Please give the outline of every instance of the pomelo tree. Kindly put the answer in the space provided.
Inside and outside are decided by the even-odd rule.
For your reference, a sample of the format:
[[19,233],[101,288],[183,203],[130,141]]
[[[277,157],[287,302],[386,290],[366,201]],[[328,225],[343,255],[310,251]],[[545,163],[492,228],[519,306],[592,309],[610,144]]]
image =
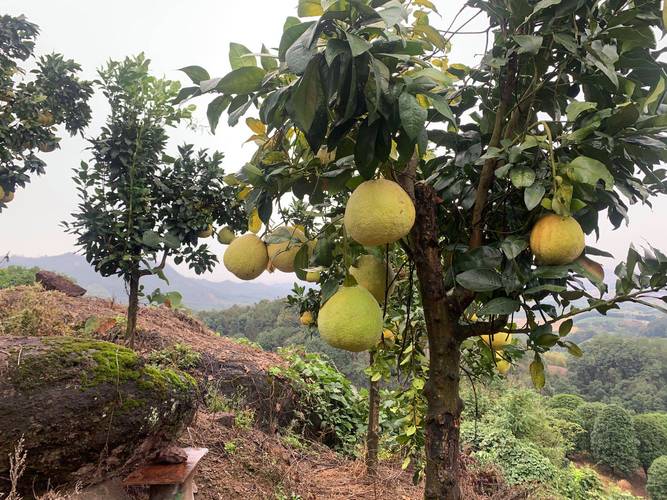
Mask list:
[[[91,82],[79,79],[80,66],[72,60],[65,59],[61,54],[50,54],[35,59],[34,48],[39,32],[38,26],[29,22],[24,16],[14,17],[4,14],[0,19],[0,212],[13,200],[16,189],[24,187],[30,180],[30,175],[40,175],[44,173],[46,164],[40,155],[55,150],[61,139],[56,135],[58,126],[62,124],[71,135],[80,134],[90,121],[91,112],[88,101],[93,92]],[[35,66],[31,70],[21,66]]]
[[[182,97],[212,96],[207,112],[213,129],[224,112],[233,126],[246,114],[258,150],[236,176],[247,211],[267,225],[262,241],[293,252],[293,266],[298,278],[321,282],[319,290],[300,290],[300,304],[311,311],[323,338],[333,345],[355,351],[373,348],[396,316],[405,328],[398,345],[400,366],[410,357],[427,382],[411,385],[415,408],[422,390],[428,405],[423,421],[415,418],[410,434],[425,429],[425,498],[459,499],[459,427],[462,405],[459,388],[461,374],[496,368],[505,372],[520,355],[531,354],[530,372],[537,388],[544,386],[544,352],[559,347],[581,356],[579,347],[567,339],[575,315],[590,311],[606,312],[624,302],[638,302],[664,310],[667,257],[657,249],[629,250],[626,261],[616,267],[614,293],[607,293],[602,266],[589,257],[612,257],[592,245],[605,215],[615,228],[628,221],[628,205],[646,202],[667,190],[662,162],[665,158],[665,68],[656,51],[656,30],[662,26],[658,1],[510,0],[473,0],[443,27],[434,2],[427,0],[300,0],[297,17],[288,17],[277,49],[256,51],[232,43],[229,55],[232,71],[215,79],[202,67],[183,68],[195,85],[182,90]],[[350,270],[360,255],[373,255],[400,267],[395,275],[407,293],[391,296],[387,279],[383,309],[370,292],[363,293]],[[449,63],[449,44],[462,38],[469,20],[481,14],[488,18],[488,47],[478,68]],[[262,263],[274,261],[254,236],[251,246],[236,239],[227,251],[256,263],[257,275]],[[236,259],[226,267],[239,275],[250,276]],[[414,300],[420,301],[419,314],[410,315]],[[285,207],[289,195],[297,201]]]
[[99,136],[90,140],[91,162],[82,162],[73,179],[78,187],[80,203],[72,221],[64,223],[68,231],[77,236],[77,243],[97,272],[105,276],[117,275],[125,280],[129,296],[127,338],[133,346],[139,299],[142,294],[140,283],[142,277],[154,274],[166,280],[163,268],[171,257],[176,264],[185,263],[198,274],[211,270],[218,260],[205,241],[213,235],[213,225],[231,225],[237,229],[246,222],[234,197],[234,190],[223,182],[222,154],[196,150],[190,145],[178,146],[178,156],[172,157],[167,154],[168,131],[181,121],[190,118],[192,107],[177,109],[173,103],[179,92],[180,83],[150,76],[149,60],[140,55],[120,61],[112,61],[99,72],[101,90],[109,102],[111,111]]

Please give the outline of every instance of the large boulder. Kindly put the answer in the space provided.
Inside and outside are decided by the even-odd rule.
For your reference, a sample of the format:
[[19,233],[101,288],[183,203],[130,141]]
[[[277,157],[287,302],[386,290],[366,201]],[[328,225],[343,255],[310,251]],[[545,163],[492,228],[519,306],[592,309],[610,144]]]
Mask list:
[[36,281],[42,285],[47,290],[52,290],[59,291],[70,297],[76,297],[83,296],[87,291],[69,279],[56,273],[42,270],[36,273]]
[[[0,463],[0,479],[9,477],[9,458],[22,438],[27,455],[25,472],[21,479],[20,487],[28,491],[37,490],[49,483],[54,486],[81,480],[88,483],[112,475],[178,437],[194,415],[197,398],[196,382],[188,375],[169,369],[161,369],[145,364],[135,352],[108,342],[70,337],[0,337]],[[6,489],[0,480],[0,491]]]

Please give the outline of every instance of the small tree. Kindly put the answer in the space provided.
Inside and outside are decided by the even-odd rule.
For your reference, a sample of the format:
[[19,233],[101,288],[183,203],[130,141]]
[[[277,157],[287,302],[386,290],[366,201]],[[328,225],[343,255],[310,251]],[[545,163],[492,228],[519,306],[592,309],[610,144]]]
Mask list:
[[634,416],[633,420],[637,438],[639,443],[638,448],[638,457],[641,465],[646,473],[656,458],[663,455],[667,455],[667,427],[664,421],[666,416],[657,414],[642,414]]
[[647,477],[647,491],[651,500],[667,500],[667,455],[663,455],[655,459],[648,470]]
[[232,188],[224,186],[221,153],[195,152],[191,146],[179,146],[177,159],[165,154],[169,127],[190,116],[192,108],[176,109],[172,103],[179,90],[179,83],[149,76],[149,61],[142,55],[121,62],[111,62],[100,72],[101,88],[111,107],[111,113],[100,135],[90,142],[93,160],[90,164],[82,162],[74,179],[77,184],[81,202],[72,222],[65,225],[70,232],[77,235],[77,243],[84,251],[87,259],[103,276],[118,275],[126,281],[129,295],[127,337],[133,346],[141,278],[154,273],[164,279],[163,270],[169,257],[176,263],[186,262],[196,273],[210,271],[218,260],[199,236],[203,233],[209,237],[212,224],[227,224],[238,228],[246,221],[240,215]]
[[37,155],[57,149],[60,138],[56,136],[56,126],[62,124],[71,135],[82,132],[89,122],[91,111],[87,103],[93,92],[91,82],[78,79],[80,66],[72,60],[66,60],[62,55],[52,54],[41,57],[34,62],[36,68],[28,72],[18,65],[22,62],[28,62],[33,56],[35,41],[39,33],[38,25],[28,22],[23,16],[15,17],[5,15],[0,17],[0,212],[12,200],[17,187],[23,187],[30,181],[30,175],[44,174],[45,162]]
[[638,464],[637,440],[632,419],[628,412],[618,405],[609,405],[601,411],[595,421],[591,435],[591,449],[593,457],[596,461],[610,468],[614,473],[626,475],[632,473]]
[[547,406],[554,409],[567,409],[573,411],[577,410],[581,405],[585,403],[584,399],[577,395],[571,394],[556,394],[547,400]]

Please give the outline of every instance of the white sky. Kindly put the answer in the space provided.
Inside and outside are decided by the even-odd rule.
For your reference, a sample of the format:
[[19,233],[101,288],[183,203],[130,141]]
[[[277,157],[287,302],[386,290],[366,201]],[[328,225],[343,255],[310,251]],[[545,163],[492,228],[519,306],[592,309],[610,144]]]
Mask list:
[[[195,64],[205,67],[213,77],[222,76],[229,70],[227,55],[229,42],[239,42],[258,52],[263,42],[269,47],[276,47],[280,39],[284,18],[296,14],[296,0],[246,0],[242,2],[191,0],[187,2],[174,0],[117,0],[110,2],[75,0],[2,0],[0,14],[23,15],[41,27],[36,53],[60,52],[80,63],[85,78],[93,79],[97,70],[110,58],[117,59],[143,51],[152,61],[152,73],[188,82],[177,68]],[[82,160],[88,160],[85,140],[65,137],[61,144],[62,149],[44,156],[48,164],[46,176],[35,177],[25,190],[20,190],[11,204],[0,216],[0,232],[3,236],[1,252],[29,256],[54,255],[74,250],[74,238],[63,232],[60,224],[76,208],[77,196],[71,177],[73,168]],[[667,213],[667,198],[655,202],[653,211],[645,207],[631,207],[631,227],[612,232],[606,224],[602,229],[600,241],[590,243],[610,251],[622,259],[630,242],[640,246],[646,242],[667,251],[667,233],[664,218]],[[207,101],[202,100],[198,112],[199,127],[196,131],[183,129],[173,134],[173,143],[193,142],[196,146],[220,150],[226,154],[224,165],[227,172],[235,171],[243,165],[252,153],[253,145],[241,146],[250,133],[243,123],[229,129],[222,118],[216,136],[211,135],[206,125],[205,108]],[[484,35],[462,35],[453,39],[453,48],[450,61],[473,65],[483,51]],[[465,0],[433,0],[443,17],[442,26],[447,26]],[[95,135],[107,112],[105,101],[98,95],[92,102],[94,119],[87,135]],[[277,272],[272,275],[265,273],[257,280],[266,282],[293,281],[294,276]],[[236,279],[220,264],[207,280]],[[475,31],[486,28],[484,17],[480,16],[467,26],[465,30]],[[215,250],[221,255],[225,248],[215,242]],[[183,274],[194,275],[183,267]],[[470,16],[462,16],[456,25]]]

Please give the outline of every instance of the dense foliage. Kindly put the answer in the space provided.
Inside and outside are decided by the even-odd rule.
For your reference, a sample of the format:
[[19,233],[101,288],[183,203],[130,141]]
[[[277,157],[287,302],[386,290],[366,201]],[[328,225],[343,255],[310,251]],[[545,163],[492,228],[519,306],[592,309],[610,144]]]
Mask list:
[[[80,65],[56,53],[43,56],[33,61],[35,42],[39,32],[38,26],[30,22],[23,16],[0,15],[0,212],[12,199],[16,189],[24,187],[29,181],[31,176],[44,174],[46,164],[39,153],[47,153],[57,149],[60,139],[56,134],[56,126],[62,124],[71,135],[81,133],[90,121],[91,113],[88,101],[93,92],[92,83],[79,79]],[[30,72],[19,64],[35,67]]]
[[652,500],[663,500],[667,499],[667,455],[663,455],[655,460],[649,469],[648,474],[647,489],[649,496]]
[[595,421],[590,437],[592,455],[597,462],[610,468],[616,474],[631,474],[638,464],[637,460],[638,454],[638,444],[632,419],[628,412],[618,405],[609,405],[601,410]]
[[656,458],[662,455],[667,455],[667,413],[649,413],[633,416],[634,427],[638,441],[638,458],[645,472],[647,472],[650,466]]
[[28,268],[20,266],[11,265],[0,269],[0,289],[23,285],[29,285],[35,283],[35,276],[39,269],[35,267],[31,268]]
[[599,335],[581,345],[586,356],[569,360],[567,364],[567,374],[553,381],[550,388],[559,392],[575,392],[588,401],[599,401],[607,403],[617,403],[636,412],[667,411],[667,387],[664,383],[667,378],[667,339]]
[[140,55],[120,61],[112,61],[99,72],[101,89],[110,104],[111,112],[99,136],[91,140],[92,163],[81,162],[74,179],[77,185],[81,202],[72,222],[66,225],[69,231],[77,236],[77,242],[94,268],[104,276],[118,275],[126,281],[130,295],[127,334],[132,342],[136,320],[136,303],[141,292],[139,281],[142,276],[156,274],[164,279],[163,269],[169,256],[178,264],[184,262],[197,273],[211,271],[218,259],[199,236],[214,224],[231,224],[238,228],[243,223],[232,188],[223,183],[222,154],[196,150],[190,145],[179,146],[177,158],[169,156],[166,151],[169,129],[191,115],[192,107],[178,109],[172,104],[181,86],[176,82],[154,77],[149,74],[149,60]]

